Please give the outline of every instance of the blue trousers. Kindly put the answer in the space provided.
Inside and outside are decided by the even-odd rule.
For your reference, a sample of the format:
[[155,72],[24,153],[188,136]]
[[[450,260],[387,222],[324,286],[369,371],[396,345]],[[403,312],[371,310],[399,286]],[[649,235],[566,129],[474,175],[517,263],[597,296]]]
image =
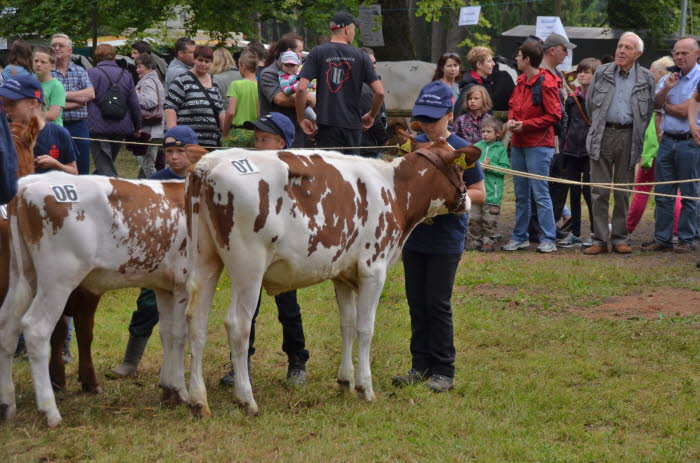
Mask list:
[[[79,175],[90,175],[90,141],[86,140],[81,140],[73,139],[78,152],[77,161],[77,166]],[[89,133],[86,120],[81,120],[79,121],[64,121],[64,128],[66,128],[72,137],[89,138]]]
[[[655,167],[655,179],[659,182],[700,178],[700,147],[692,140],[676,140],[666,136],[662,138],[658,152]],[[672,235],[674,220],[674,214],[675,198],[657,196],[655,212],[655,241],[668,246],[672,246]],[[678,224],[678,235],[681,242],[692,244],[697,234],[698,218],[698,200],[681,199],[682,206]],[[696,197],[700,196],[700,182],[659,185],[655,185],[655,193],[674,195],[679,188],[682,196],[689,196]]]
[[[516,200],[516,215],[515,226],[511,238],[518,241],[525,241],[529,239],[528,229],[531,213],[531,195],[533,196],[537,211],[538,220],[542,231],[540,242],[555,241],[556,237],[556,229],[552,202],[547,181],[530,179],[514,175],[514,188]],[[512,147],[511,154],[511,165],[514,170],[529,173],[548,176],[550,172],[550,168],[554,153],[554,147],[532,147],[526,148]]]

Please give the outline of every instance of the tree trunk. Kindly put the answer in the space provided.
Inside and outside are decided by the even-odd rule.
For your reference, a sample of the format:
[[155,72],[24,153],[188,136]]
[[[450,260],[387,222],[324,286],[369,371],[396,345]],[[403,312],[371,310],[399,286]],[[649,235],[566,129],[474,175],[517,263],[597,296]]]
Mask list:
[[441,55],[445,53],[446,47],[446,30],[444,24],[444,18],[440,19],[442,20],[436,22],[432,22],[431,45],[431,62],[437,62]]
[[384,47],[372,46],[378,61],[402,61],[415,59],[415,53],[410,26],[408,6],[408,0],[379,0],[377,3],[381,5],[382,11],[382,24],[384,43]]
[[458,16],[451,16],[446,19],[448,26],[446,33],[446,46],[445,50],[448,52],[454,52],[460,54],[458,50],[458,46],[466,37],[467,31],[467,27],[463,26],[458,26]]
[[430,61],[431,57],[431,30],[430,25],[424,18],[415,16],[415,11],[417,0],[408,0],[409,10],[410,36],[416,38],[414,43],[416,59],[423,61]]

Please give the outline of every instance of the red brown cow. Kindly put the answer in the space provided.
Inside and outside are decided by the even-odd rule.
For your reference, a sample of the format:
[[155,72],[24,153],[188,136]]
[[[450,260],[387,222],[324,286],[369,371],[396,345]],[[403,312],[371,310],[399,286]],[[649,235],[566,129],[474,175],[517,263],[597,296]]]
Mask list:
[[[258,412],[248,376],[247,358],[249,332],[261,285],[271,295],[311,285],[329,279],[333,281],[340,312],[343,349],[337,380],[343,388],[355,388],[366,401],[374,399],[369,358],[376,308],[384,283],[387,269],[400,255],[402,245],[414,227],[425,219],[446,212],[465,213],[470,205],[460,171],[453,163],[464,152],[471,163],[480,156],[479,148],[467,147],[456,152],[442,139],[390,163],[337,154],[308,151],[254,152],[236,149],[212,153],[200,162],[189,177],[186,196],[188,217],[189,303],[187,311],[192,358],[190,388],[190,402],[195,415],[206,416],[210,414],[202,373],[202,356],[206,337],[208,317],[220,272],[225,265],[231,277],[231,302],[225,319],[236,377],[236,396],[251,415]],[[358,335],[358,371],[355,379],[352,357],[353,342]]]

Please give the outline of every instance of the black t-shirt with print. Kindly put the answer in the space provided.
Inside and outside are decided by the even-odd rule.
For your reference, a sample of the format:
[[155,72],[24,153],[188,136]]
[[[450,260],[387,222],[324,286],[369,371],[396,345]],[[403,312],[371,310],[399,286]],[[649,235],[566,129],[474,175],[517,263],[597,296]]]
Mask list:
[[362,115],[360,107],[362,88],[363,83],[370,84],[379,79],[368,55],[361,50],[348,44],[331,42],[313,48],[305,62],[300,73],[300,78],[305,78],[309,80],[317,79],[317,122],[320,124],[351,129],[362,129],[361,119]]

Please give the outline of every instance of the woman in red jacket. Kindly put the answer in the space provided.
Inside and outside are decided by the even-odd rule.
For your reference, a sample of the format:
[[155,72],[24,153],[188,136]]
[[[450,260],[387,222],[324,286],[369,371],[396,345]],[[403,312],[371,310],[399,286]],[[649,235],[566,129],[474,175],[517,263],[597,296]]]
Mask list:
[[[544,53],[542,44],[538,41],[528,40],[520,46],[516,59],[519,70],[524,73],[518,77],[516,87],[509,102],[508,128],[514,133],[511,140],[511,165],[514,170],[548,176],[554,152],[554,127],[561,118],[561,104],[559,96],[560,79],[551,73],[539,68]],[[529,248],[530,244],[527,229],[531,211],[530,195],[533,193],[542,234],[537,251],[542,252],[551,252],[556,251],[555,239],[556,233],[552,204],[547,181],[514,176],[514,185],[516,200],[516,222],[510,241],[502,249],[506,251],[512,251]]]

